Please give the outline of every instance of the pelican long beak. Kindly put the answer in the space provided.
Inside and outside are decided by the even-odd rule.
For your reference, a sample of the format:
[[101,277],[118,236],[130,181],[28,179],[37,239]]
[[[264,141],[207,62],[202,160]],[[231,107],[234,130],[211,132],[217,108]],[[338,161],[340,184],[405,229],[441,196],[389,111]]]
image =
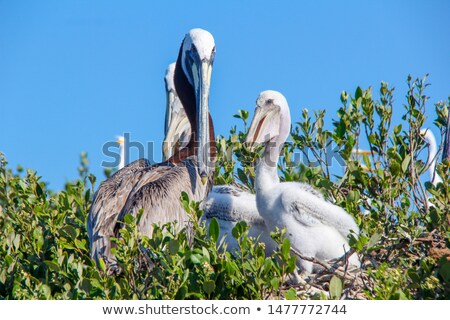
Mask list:
[[245,142],[251,150],[257,145],[261,143],[269,142],[273,138],[279,134],[279,124],[280,120],[279,115],[279,108],[263,108],[258,105],[255,109],[255,113],[245,141]]
[[194,85],[196,90],[197,102],[197,129],[198,135],[197,140],[197,151],[198,171],[203,184],[206,184],[210,172],[209,149],[209,100],[210,84],[212,68],[212,61],[204,59],[198,64],[196,63],[192,64],[192,73],[194,77]]
[[249,147],[251,147],[260,140],[259,138],[261,131],[261,129],[263,125],[266,118],[265,114],[262,112],[262,108],[260,107],[256,107],[254,116],[251,123],[245,142]]

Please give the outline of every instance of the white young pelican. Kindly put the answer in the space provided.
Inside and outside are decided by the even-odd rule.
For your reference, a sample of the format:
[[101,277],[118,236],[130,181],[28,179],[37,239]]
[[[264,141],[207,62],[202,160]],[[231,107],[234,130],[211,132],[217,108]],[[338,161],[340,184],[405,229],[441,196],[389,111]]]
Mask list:
[[[291,246],[304,255],[322,260],[326,260],[340,257],[350,250],[347,239],[351,229],[359,235],[359,229],[354,220],[344,209],[327,201],[308,184],[295,182],[280,182],[277,169],[280,151],[290,132],[291,121],[289,108],[286,100],[283,95],[275,91],[263,91],[258,97],[254,116],[249,131],[246,142],[251,145],[261,142],[265,146],[263,154],[257,165],[255,185],[256,193],[256,202],[259,213],[264,219],[269,229],[277,227],[287,229],[287,236],[290,240]],[[312,273],[314,264],[298,258],[298,265],[305,272]],[[351,264],[358,266],[359,262],[358,258],[354,253],[349,260]]]
[[138,160],[126,166],[101,184],[94,197],[88,218],[88,232],[92,257],[98,261],[100,257],[105,261],[110,274],[119,273],[120,269],[117,265],[115,258],[111,253],[111,237],[121,235],[117,232],[122,226],[123,219],[126,214],[137,215],[142,209],[142,215],[138,227],[140,233],[148,236],[152,235],[153,223],[164,223],[178,221],[179,229],[188,225],[189,217],[181,205],[180,198],[182,192],[186,192],[192,200],[200,201],[204,200],[211,187],[214,170],[215,149],[213,124],[208,112],[210,80],[215,53],[214,39],[210,33],[201,29],[192,29],[185,37],[180,48],[174,74],[175,87],[191,124],[192,132],[188,146],[180,150],[165,162],[150,166],[147,160]]
[[[232,235],[232,230],[239,221],[244,221],[250,226],[248,235],[257,238],[265,244],[265,249],[266,255],[272,254],[276,246],[266,226],[264,221],[257,211],[255,195],[246,190],[237,186],[229,185],[223,185],[219,186],[213,186],[206,199],[203,205],[204,213],[204,217],[208,226],[213,216],[218,220],[220,229],[220,236],[226,236],[227,250],[233,252],[238,249],[237,241]],[[163,161],[167,160],[177,151],[187,145],[186,138],[190,136],[191,132],[191,128],[184,109],[180,103],[178,96],[173,83],[173,63],[167,69],[165,78],[167,103],[166,108],[165,136],[163,144]]]

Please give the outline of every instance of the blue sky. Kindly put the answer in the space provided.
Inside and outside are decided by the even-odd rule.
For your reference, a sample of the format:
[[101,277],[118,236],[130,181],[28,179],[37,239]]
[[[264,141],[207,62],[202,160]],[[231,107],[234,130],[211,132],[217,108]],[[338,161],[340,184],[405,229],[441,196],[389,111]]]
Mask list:
[[227,134],[231,126],[239,122],[231,116],[239,109],[253,110],[256,97],[261,90],[272,89],[282,92],[288,100],[293,120],[299,120],[301,108],[315,109],[326,108],[328,126],[336,115],[341,90],[353,93],[357,86],[378,88],[380,82],[385,81],[396,87],[395,115],[402,116],[407,74],[420,77],[429,72],[430,87],[427,93],[431,98],[428,106],[429,126],[435,117],[433,103],[447,98],[450,93],[450,1],[249,1],[72,1],[0,1],[0,148],[13,168],[18,164],[37,170],[54,190],[61,188],[66,181],[76,178],[79,156],[82,151],[88,152],[91,171],[103,179],[101,161],[110,159],[102,155],[102,145],[120,133],[129,132],[132,139],[144,143],[153,140],[156,146],[154,156],[157,161],[161,158],[160,144],[163,138],[165,99],[163,77],[167,65],[176,59],[180,43],[188,30],[195,27],[207,29],[215,36],[217,52],[212,77],[210,107],[217,134]]

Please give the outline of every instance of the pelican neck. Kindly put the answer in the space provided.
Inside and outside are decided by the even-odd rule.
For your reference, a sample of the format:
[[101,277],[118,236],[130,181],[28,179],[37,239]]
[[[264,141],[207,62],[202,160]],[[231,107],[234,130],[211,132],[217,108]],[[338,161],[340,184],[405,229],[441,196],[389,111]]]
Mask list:
[[[276,142],[274,143],[266,143],[263,154],[257,165],[256,170],[256,179],[255,184],[256,192],[261,191],[263,192],[280,183],[280,180],[278,174],[278,169],[277,167],[280,153],[283,143]],[[272,144],[274,146],[269,146]]]

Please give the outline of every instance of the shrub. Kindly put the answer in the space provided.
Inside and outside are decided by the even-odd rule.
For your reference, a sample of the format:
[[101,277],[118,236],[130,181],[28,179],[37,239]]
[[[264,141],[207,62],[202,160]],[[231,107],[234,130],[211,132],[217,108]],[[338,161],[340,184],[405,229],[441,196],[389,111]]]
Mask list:
[[[341,107],[330,131],[325,128],[326,110],[311,112],[304,108],[292,129],[292,140],[285,145],[279,171],[282,180],[307,182],[317,188],[331,201],[344,208],[354,217],[361,229],[360,238],[351,237],[350,244],[363,261],[358,294],[350,294],[356,287],[354,280],[349,281],[346,270],[340,273],[334,269],[325,270],[330,274],[310,277],[307,284],[293,286],[285,283],[294,268],[296,256],[291,253],[289,241],[283,237],[285,230],[277,230],[273,235],[279,246],[273,256],[265,257],[263,244],[248,236],[248,227],[245,222],[238,223],[232,233],[238,239],[239,251],[228,253],[216,220],[212,220],[208,228],[201,219],[200,205],[180,194],[180,200],[191,218],[194,239],[188,239],[185,232],[176,233],[174,223],[156,227],[151,237],[140,236],[136,227],[139,217],[126,216],[114,253],[123,271],[119,277],[106,276],[104,263],[97,264],[90,258],[86,227],[86,220],[97,178],[89,174],[87,155],[82,155],[79,169],[80,177],[58,192],[50,191],[35,171],[19,169],[15,172],[8,167],[5,157],[0,153],[0,298],[5,299],[255,299],[278,298],[327,298],[326,291],[331,291],[330,298],[353,297],[376,299],[450,299],[449,223],[450,217],[450,163],[442,160],[436,168],[444,183],[434,186],[422,176],[428,167],[422,160],[427,149],[419,132],[425,121],[427,79],[409,79],[402,123],[392,123],[394,89],[382,82],[377,101],[373,98],[372,89],[357,88],[353,97],[345,91],[341,94]],[[243,144],[247,130],[248,112],[241,110],[235,116],[243,121],[244,129],[232,128],[228,137],[217,137],[218,154],[215,184],[241,183],[253,191],[254,167],[259,152],[250,152]],[[449,102],[437,102],[435,106],[436,115],[435,124],[443,136],[447,122]],[[369,143],[371,154],[356,159],[351,151],[361,145],[362,141]],[[343,169],[331,165],[337,155],[342,160]],[[304,290],[312,285],[324,290]]]

